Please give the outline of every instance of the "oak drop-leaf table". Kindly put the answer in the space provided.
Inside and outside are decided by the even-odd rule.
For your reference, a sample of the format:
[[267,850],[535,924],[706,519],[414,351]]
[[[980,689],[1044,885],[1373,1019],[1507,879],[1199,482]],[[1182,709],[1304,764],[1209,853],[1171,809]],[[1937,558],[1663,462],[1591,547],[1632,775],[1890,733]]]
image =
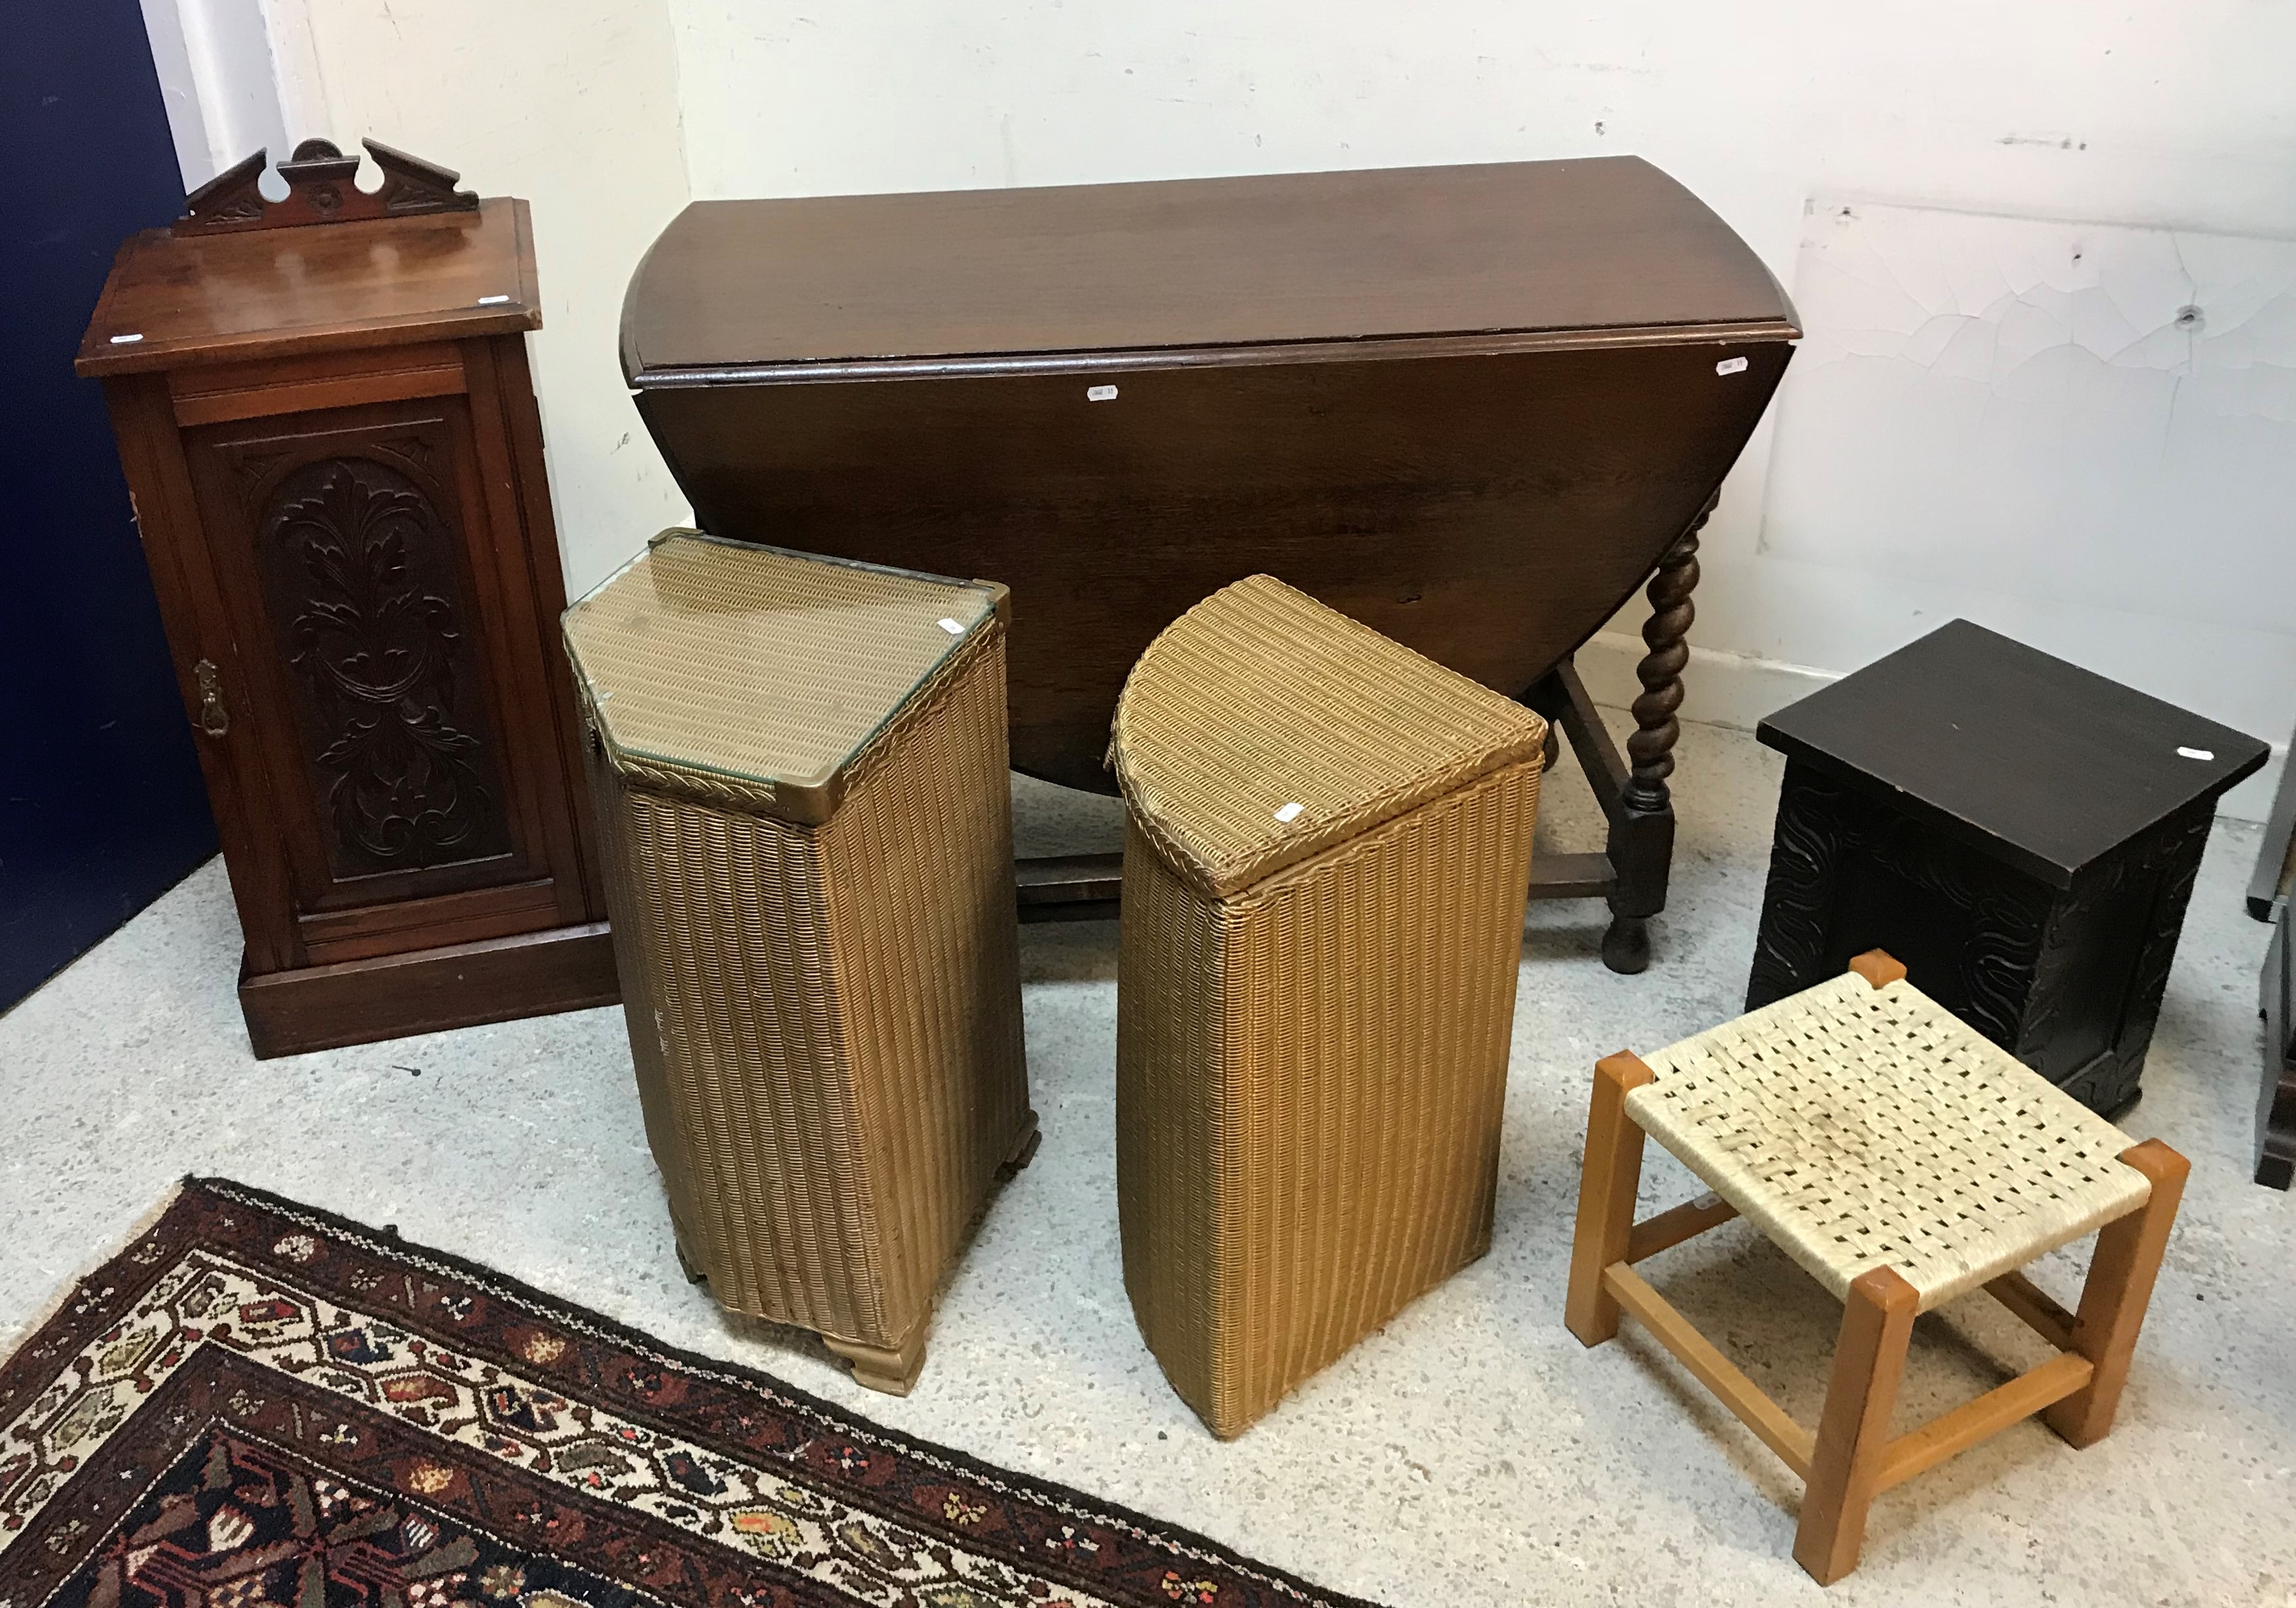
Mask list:
[[[704,528],[714,534],[1011,586],[1011,751],[1017,768],[1055,783],[1111,792],[1103,766],[1118,688],[1149,640],[1193,603],[1242,577],[1264,571],[1553,718],[1567,734],[1610,822],[1608,854],[1548,854],[1534,866],[1534,895],[1609,898],[1605,959],[1630,972],[1647,961],[1645,919],[1663,907],[1674,823],[1668,790],[1701,522],[1780,380],[1797,333],[1788,299],[1747,244],[1685,188],[1634,158],[988,191],[694,202],[672,222],[636,272],[625,305],[622,360],[640,411]],[[1571,654],[1647,580],[1652,609],[1628,758],[1618,756],[1572,668]],[[1113,915],[1121,882],[1113,855],[1021,865],[1021,913],[1038,919]]]

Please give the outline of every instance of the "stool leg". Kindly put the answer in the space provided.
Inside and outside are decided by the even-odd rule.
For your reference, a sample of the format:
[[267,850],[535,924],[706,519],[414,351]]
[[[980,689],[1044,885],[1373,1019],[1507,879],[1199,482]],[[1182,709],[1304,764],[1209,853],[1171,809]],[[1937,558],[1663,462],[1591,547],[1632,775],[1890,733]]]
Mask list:
[[1603,1269],[1625,1257],[1632,1230],[1644,1135],[1625,1111],[1625,1097],[1634,1088],[1652,1081],[1656,1074],[1637,1057],[1623,1051],[1597,1062],[1591,1102],[1566,1300],[1565,1325],[1589,1347],[1615,1337],[1620,1320],[1620,1305],[1603,1285]]
[[1907,977],[1906,968],[1886,951],[1877,948],[1855,956],[1849,962],[1847,970],[1860,976],[1873,988],[1878,989]]
[[2046,1409],[2046,1422],[2075,1448],[2084,1448],[2103,1438],[2110,1430],[2190,1167],[2187,1160],[2155,1138],[2122,1153],[2119,1160],[2148,1177],[2152,1189],[2144,1205],[2101,1229],[2072,1330],[2072,1349],[2091,1362],[2094,1371],[2088,1386]]
[[1829,1585],[1855,1569],[1861,1548],[1868,1510],[1877,1489],[1918,1302],[1917,1292],[1902,1276],[1885,1266],[1862,1274],[1849,1287],[1830,1384],[1817,1434],[1793,1552],[1796,1560],[1822,1585]]

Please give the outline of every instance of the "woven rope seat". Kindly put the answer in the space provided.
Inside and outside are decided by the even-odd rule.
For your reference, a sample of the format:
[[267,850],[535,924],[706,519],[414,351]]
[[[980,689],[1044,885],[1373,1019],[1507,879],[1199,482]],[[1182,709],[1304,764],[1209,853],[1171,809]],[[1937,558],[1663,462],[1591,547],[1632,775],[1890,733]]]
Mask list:
[[1627,1096],[1628,1114],[1839,1298],[1866,1270],[1886,1265],[1913,1284],[1924,1312],[2136,1208],[2150,1192],[2146,1177],[2116,1160],[2131,1140],[1901,979],[1878,989],[1851,972],[1644,1057],[1656,1077]]

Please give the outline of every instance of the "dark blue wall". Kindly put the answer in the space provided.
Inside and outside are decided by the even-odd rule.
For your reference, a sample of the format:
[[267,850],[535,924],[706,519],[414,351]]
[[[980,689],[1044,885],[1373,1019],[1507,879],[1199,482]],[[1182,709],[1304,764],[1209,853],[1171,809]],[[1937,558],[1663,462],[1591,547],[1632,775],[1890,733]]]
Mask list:
[[73,375],[71,362],[118,244],[136,229],[166,223],[181,210],[182,186],[147,38],[136,0],[11,0],[7,46],[0,56],[0,261],[5,261],[5,324],[0,342],[0,1010],[12,1005],[215,852],[216,840],[98,384]]

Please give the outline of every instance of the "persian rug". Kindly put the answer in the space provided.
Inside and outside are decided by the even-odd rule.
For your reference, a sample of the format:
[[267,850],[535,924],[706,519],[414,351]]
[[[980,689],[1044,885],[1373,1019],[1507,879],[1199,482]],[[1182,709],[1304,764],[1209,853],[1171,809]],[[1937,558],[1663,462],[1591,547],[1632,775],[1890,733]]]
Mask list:
[[78,1284],[0,1370],[0,1608],[51,1604],[427,1608],[608,1608],[649,1604],[770,1608],[1364,1608],[1174,1527],[880,1428],[758,1374],[686,1354],[457,1258],[233,1183],[193,1179],[120,1254]]

